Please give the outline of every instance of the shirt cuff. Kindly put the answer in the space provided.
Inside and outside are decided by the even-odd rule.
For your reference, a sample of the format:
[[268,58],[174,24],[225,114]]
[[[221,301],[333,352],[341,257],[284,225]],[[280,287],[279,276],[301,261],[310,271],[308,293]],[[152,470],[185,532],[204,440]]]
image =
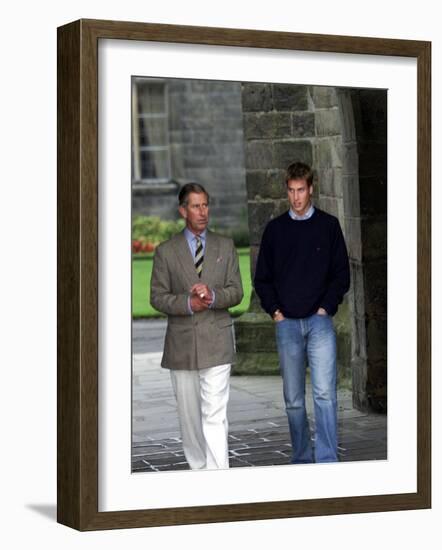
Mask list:
[[189,294],[187,301],[187,305],[188,311],[190,315],[193,315],[194,313],[191,307],[191,298]]
[[209,308],[213,308],[215,303],[215,292],[214,290],[210,291],[212,292],[212,300],[210,304],[209,303]]

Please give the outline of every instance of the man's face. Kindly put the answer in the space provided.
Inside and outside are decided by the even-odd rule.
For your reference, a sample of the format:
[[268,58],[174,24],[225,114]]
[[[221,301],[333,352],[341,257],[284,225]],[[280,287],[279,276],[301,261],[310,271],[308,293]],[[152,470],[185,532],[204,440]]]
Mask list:
[[194,234],[201,234],[206,229],[209,218],[209,206],[207,197],[205,193],[193,193],[193,192],[188,195],[186,206],[180,206],[179,211],[181,215],[186,221],[187,228]]
[[292,179],[287,182],[287,194],[291,209],[298,215],[301,216],[305,214],[310,206],[313,189],[313,185],[309,185],[305,179]]

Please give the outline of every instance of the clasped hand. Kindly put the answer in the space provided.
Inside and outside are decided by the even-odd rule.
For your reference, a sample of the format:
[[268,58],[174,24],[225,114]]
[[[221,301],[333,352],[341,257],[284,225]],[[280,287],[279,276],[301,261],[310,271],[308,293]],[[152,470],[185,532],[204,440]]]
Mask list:
[[196,283],[190,290],[190,303],[191,307],[194,312],[202,311],[208,308],[212,301],[212,292],[206,284],[200,283]]

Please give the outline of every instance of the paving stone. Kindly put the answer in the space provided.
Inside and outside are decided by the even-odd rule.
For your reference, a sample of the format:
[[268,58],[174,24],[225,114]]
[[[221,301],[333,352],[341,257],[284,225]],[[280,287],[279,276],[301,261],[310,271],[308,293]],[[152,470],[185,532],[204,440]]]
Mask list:
[[[257,441],[252,445],[248,445],[243,448],[245,449],[237,449],[236,451],[238,455],[245,453],[249,454],[250,453],[256,453],[258,454],[270,449],[270,450],[275,451],[284,451],[287,447],[283,445],[270,442]],[[291,445],[288,442],[287,445]]]
[[155,428],[148,432],[152,437],[154,440],[158,440],[162,437],[168,437],[166,438],[174,437],[178,438],[180,434],[178,430],[170,432],[169,430],[166,431],[165,429],[160,427],[161,428]]
[[247,462],[236,458],[232,458],[230,459],[229,460],[229,464],[231,468],[240,467],[249,467],[252,465]]
[[133,446],[136,450],[136,454],[143,453],[141,454],[146,454],[152,452],[160,451],[165,449],[165,445],[162,443],[156,443],[158,444],[146,445],[139,445]]
[[148,457],[152,459],[160,458],[164,456],[169,456],[172,454],[172,450],[164,448],[161,451],[157,450],[149,452],[145,452],[141,453],[135,452],[132,453],[132,457],[135,458],[146,459],[144,458]]
[[377,440],[370,440],[366,440],[349,442],[346,447],[348,452],[357,452],[362,450],[366,450],[369,454],[374,447],[381,449],[386,446],[383,441]]
[[141,446],[146,446],[147,443],[153,442],[152,438],[148,437],[146,438],[134,435],[133,438],[132,444],[132,448],[143,447]]
[[138,465],[134,466],[132,466],[132,473],[149,472],[154,472],[156,471],[155,468],[154,468],[143,462]]
[[132,461],[132,466],[131,464],[132,471],[136,471],[142,469],[146,467],[146,463],[144,461],[140,460],[134,460],[136,461]]
[[259,457],[252,457],[254,458],[249,460],[252,465],[259,466],[267,465],[270,466],[275,465],[290,464],[290,460],[289,457],[271,455],[267,457],[263,456]]
[[377,453],[367,454],[366,452],[362,453],[355,453],[349,454],[344,456],[342,460],[343,462],[358,461],[364,461],[383,460],[387,460],[387,453]]
[[242,441],[252,440],[259,439],[261,436],[257,434],[259,432],[235,432],[231,435],[236,439]]
[[284,428],[279,431],[273,432],[267,432],[263,431],[259,433],[261,437],[270,441],[274,441],[284,439],[286,435],[288,437],[289,433],[287,429]]
[[153,466],[157,467],[162,465],[166,465],[168,464],[172,466],[175,464],[180,464],[178,463],[183,462],[173,455],[168,455],[170,456],[165,456],[161,458],[153,457],[145,458],[145,461],[152,465]]
[[[267,429],[268,427],[268,423],[264,422],[256,424],[257,429],[261,430],[263,429]],[[231,423],[230,426],[233,429],[240,429],[242,430],[246,427],[242,424]]]
[[165,465],[157,467],[157,471],[182,470],[190,470],[190,469],[187,463],[186,464],[180,463],[181,464],[176,464],[171,467],[165,466]]
[[247,448],[247,445],[244,443],[238,443],[232,444],[234,443],[229,442],[229,451],[235,451],[241,449]]

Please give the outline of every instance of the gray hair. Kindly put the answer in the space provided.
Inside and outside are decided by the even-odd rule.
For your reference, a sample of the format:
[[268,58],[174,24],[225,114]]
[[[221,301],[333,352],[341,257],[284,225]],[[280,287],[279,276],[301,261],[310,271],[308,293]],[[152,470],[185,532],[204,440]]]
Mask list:
[[186,183],[181,189],[178,196],[179,204],[181,206],[186,206],[188,197],[190,193],[196,193],[200,194],[204,193],[207,198],[207,202],[209,202],[209,195],[203,186],[199,184],[195,183]]

